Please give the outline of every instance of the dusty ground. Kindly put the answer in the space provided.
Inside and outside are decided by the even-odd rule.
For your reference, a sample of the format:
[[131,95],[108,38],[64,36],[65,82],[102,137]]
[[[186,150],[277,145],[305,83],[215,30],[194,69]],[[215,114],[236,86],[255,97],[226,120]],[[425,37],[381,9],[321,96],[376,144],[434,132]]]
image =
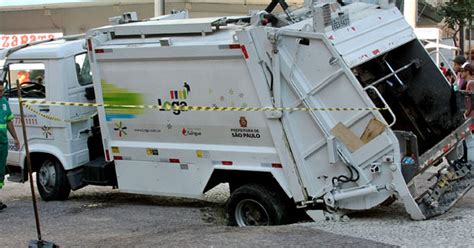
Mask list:
[[[425,221],[415,221],[411,220],[406,212],[402,203],[396,201],[393,205],[386,207],[380,207],[370,210],[349,214],[350,220],[345,222],[323,221],[301,224],[305,226],[338,234],[346,235],[354,237],[363,238],[404,247],[474,247],[474,190],[470,190],[451,210],[444,214]],[[417,184],[418,194],[431,185],[431,181],[425,180],[430,177],[427,175],[417,179]]]
[[[44,239],[53,241],[63,247],[209,247],[268,247],[272,246],[333,247],[382,247],[391,246],[414,247],[473,247],[474,241],[474,191],[470,192],[452,209],[444,215],[425,221],[414,221],[409,218],[401,204],[397,202],[390,206],[350,214],[350,221],[325,221],[300,223],[292,225],[260,228],[236,228],[226,226],[224,204],[229,192],[224,184],[208,193],[206,201],[124,194],[110,188],[90,187],[72,193],[70,200],[63,202],[39,202]],[[36,236],[29,185],[10,183],[0,193],[0,197],[9,207],[0,214],[0,247],[23,247]]]
[[[208,198],[213,201],[202,201],[124,194],[111,189],[96,187],[89,187],[73,193],[69,201],[59,202],[39,202],[43,238],[64,247],[224,247],[272,247],[276,246],[325,247],[329,246],[334,247],[352,246],[361,247],[391,247],[383,243],[321,231],[311,226],[294,225],[259,228],[238,228],[225,226],[223,203],[227,193],[225,188],[212,191]],[[25,247],[30,239],[36,239],[36,235],[29,185],[9,183],[4,190],[0,191],[0,197],[8,206],[0,215],[0,247]]]
[[445,214],[426,221],[416,221],[410,220],[401,203],[396,203],[389,207],[380,207],[373,210],[366,211],[350,215],[350,220],[344,222],[324,221],[300,224],[303,226],[314,228],[318,230],[322,230],[337,234],[346,235],[353,237],[363,238],[404,247],[474,247],[474,192],[471,192],[467,197],[459,202],[455,207]]

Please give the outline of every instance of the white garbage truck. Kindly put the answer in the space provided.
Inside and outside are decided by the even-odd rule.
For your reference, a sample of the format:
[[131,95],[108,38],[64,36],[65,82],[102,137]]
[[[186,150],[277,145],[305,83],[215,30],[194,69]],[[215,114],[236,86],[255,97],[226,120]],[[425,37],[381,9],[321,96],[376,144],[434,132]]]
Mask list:
[[[391,0],[377,4],[355,3],[344,6],[336,2],[306,1],[304,7],[290,11],[283,1],[272,1],[266,10],[241,17],[222,17],[151,21],[134,21],[90,30],[86,35],[87,60],[81,60],[76,74],[72,63],[68,68],[76,78],[70,80],[75,85],[82,80],[94,83],[76,91],[64,85],[64,92],[88,92],[86,99],[95,100],[96,107],[65,106],[57,101],[89,102],[79,99],[46,97],[45,101],[30,101],[30,110],[39,113],[42,108],[49,108],[51,119],[67,116],[84,124],[79,128],[66,127],[69,136],[83,137],[84,162],[74,161],[72,168],[61,167],[61,160],[47,153],[55,166],[34,166],[41,174],[49,175],[51,187],[60,191],[63,186],[77,189],[87,184],[116,186],[122,192],[198,198],[220,183],[228,183],[231,194],[227,206],[230,224],[241,226],[282,224],[290,222],[295,209],[306,210],[313,218],[320,212],[325,217],[336,217],[349,211],[369,209],[395,198],[399,199],[412,219],[421,220],[442,214],[451,208],[472,186],[471,120],[463,118],[464,99],[459,92],[454,92]],[[414,181],[432,171],[436,169],[429,188],[421,194],[416,193]],[[284,10],[282,14],[271,14],[279,2]],[[85,119],[96,110],[98,114],[94,121]],[[68,49],[71,64],[76,53]],[[103,148],[103,159],[100,155],[98,146]],[[91,151],[99,154],[92,160]],[[54,133],[54,139],[65,139]]]

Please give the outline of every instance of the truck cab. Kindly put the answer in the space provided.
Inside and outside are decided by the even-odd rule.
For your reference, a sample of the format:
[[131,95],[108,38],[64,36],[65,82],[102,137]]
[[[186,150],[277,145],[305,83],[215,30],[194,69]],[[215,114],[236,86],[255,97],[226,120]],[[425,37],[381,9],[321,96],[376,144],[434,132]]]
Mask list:
[[[14,125],[22,145],[20,150],[16,150],[13,145],[9,145],[9,154],[7,162],[11,180],[22,182],[27,181],[26,157],[22,131],[19,107],[19,93],[24,100],[54,101],[90,103],[94,100],[92,96],[85,93],[92,91],[92,79],[86,51],[83,47],[84,40],[79,39],[74,41],[58,40],[23,48],[11,53],[5,60],[1,79],[5,88],[5,96],[8,100],[12,111],[15,116]],[[33,171],[37,173],[37,185],[42,198],[46,200],[57,200],[66,199],[70,192],[71,188],[76,189],[82,186],[82,183],[73,183],[78,168],[99,156],[96,151],[102,151],[100,143],[97,150],[87,146],[96,142],[91,142],[94,123],[93,116],[96,110],[92,107],[70,107],[58,105],[41,104],[43,105],[29,105],[25,107],[25,121]],[[9,140],[9,144],[13,144],[13,140]]]

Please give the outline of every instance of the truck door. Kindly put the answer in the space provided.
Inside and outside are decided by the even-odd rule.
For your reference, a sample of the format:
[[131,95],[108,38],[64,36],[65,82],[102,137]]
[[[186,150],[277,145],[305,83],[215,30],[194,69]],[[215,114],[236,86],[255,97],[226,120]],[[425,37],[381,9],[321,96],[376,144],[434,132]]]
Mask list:
[[[5,80],[5,96],[9,101],[12,112],[15,116],[14,122],[20,141],[23,141],[21,126],[17,86],[17,82],[19,83],[21,92],[24,99],[46,99],[46,84],[45,79],[47,75],[46,71],[47,61],[35,61],[25,63],[13,62],[8,65],[8,69]],[[39,117],[35,114],[29,111],[25,110],[25,122],[28,132],[29,138],[33,140],[47,140],[52,139],[52,132],[50,129],[50,121]],[[9,150],[8,163],[18,165],[21,160],[21,155],[13,146],[13,140],[9,139]],[[48,106],[40,106],[39,112],[47,114],[48,110]]]
[[[76,145],[75,148],[79,153],[82,150],[89,150],[89,156],[88,161],[103,156],[103,149],[98,128],[98,121],[94,124],[92,120],[97,110],[95,107],[88,107],[68,106],[66,110],[68,118],[70,121],[72,136]],[[91,103],[95,103],[95,96],[92,83],[92,75],[90,69],[89,61],[87,57],[87,53],[83,52],[76,55],[66,62],[68,71],[72,71],[69,75],[75,75],[68,78],[67,98],[66,101],[70,102]],[[85,161],[85,159],[81,159],[80,161]],[[97,127],[91,129],[93,126]],[[77,155],[81,157],[84,155]]]
[[[86,88],[91,87],[88,61],[85,52],[77,55],[58,59],[22,61],[9,61],[5,78],[6,86],[5,96],[9,99],[10,106],[15,118],[14,123],[17,128],[17,132],[21,141],[23,140],[21,126],[17,88],[17,80],[20,84],[20,90],[24,100],[68,101],[75,102],[89,102],[86,98]],[[77,107],[43,104],[41,105],[33,105],[25,108],[25,119],[31,151],[51,154],[60,159],[65,170],[69,170],[86,163],[90,160],[87,144],[88,134],[92,122],[89,117],[95,112],[94,108]],[[14,150],[12,145],[8,160],[9,164],[22,166],[21,162],[24,155]]]

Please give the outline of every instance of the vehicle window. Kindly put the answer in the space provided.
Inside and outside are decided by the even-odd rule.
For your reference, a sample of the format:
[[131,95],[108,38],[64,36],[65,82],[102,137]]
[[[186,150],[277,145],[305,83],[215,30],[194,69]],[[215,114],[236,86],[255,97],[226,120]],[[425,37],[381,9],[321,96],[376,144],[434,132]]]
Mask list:
[[18,64],[9,64],[9,69],[6,76],[6,82],[8,85],[7,89],[5,93],[7,97],[17,97],[17,81],[20,85],[21,93],[23,98],[46,98],[46,91],[44,79],[45,77],[45,68],[44,64],[40,63],[20,63]]
[[86,85],[92,84],[92,74],[90,70],[90,66],[88,58],[86,53],[84,53],[75,56],[75,65],[76,73],[79,84],[83,86]]

